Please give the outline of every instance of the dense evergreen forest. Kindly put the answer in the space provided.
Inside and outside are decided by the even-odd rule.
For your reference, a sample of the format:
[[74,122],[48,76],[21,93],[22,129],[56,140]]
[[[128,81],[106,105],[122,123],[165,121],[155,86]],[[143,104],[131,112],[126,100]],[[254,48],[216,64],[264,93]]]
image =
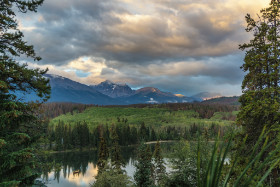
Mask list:
[[[116,131],[119,138],[118,143],[123,146],[136,144],[142,141],[171,140],[179,140],[182,138],[188,140],[195,140],[199,135],[204,135],[210,140],[214,140],[218,132],[223,135],[233,130],[233,125],[236,118],[236,110],[239,108],[235,106],[212,104],[214,105],[203,104],[197,103],[193,104],[189,103],[165,104],[156,105],[152,104],[123,106],[92,106],[90,109],[89,106],[83,105],[64,103],[51,103],[42,107],[52,107],[52,113],[58,113],[63,110],[65,114],[51,120],[47,132],[48,136],[46,141],[46,147],[57,150],[77,148],[93,147],[98,148],[101,135],[110,147],[111,143],[111,138],[112,131]],[[81,109],[88,109],[82,113]],[[93,123],[91,120],[98,121]],[[83,122],[79,120],[84,119]],[[181,121],[183,123],[177,123]]]

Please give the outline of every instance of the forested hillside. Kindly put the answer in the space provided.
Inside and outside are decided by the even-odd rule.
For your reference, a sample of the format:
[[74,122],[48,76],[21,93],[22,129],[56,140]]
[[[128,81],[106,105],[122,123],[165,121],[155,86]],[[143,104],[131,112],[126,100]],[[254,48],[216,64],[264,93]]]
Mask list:
[[215,104],[211,105],[197,103],[193,104],[182,103],[174,104],[161,104],[159,105],[147,104],[124,106],[92,106],[85,109],[83,105],[79,105],[85,111],[80,111],[68,103],[64,103],[54,104],[52,110],[55,111],[65,107],[72,110],[67,113],[51,119],[49,124],[48,131],[49,136],[48,141],[57,143],[55,149],[66,149],[78,147],[98,147],[101,134],[110,145],[110,132],[112,128],[116,130],[116,134],[119,136],[118,143],[121,145],[127,145],[139,143],[142,140],[148,141],[163,140],[178,140],[181,138],[190,139],[195,139],[200,135],[204,134],[213,140],[219,131],[222,136],[234,128],[237,128],[235,122],[238,107],[227,105],[219,105]]

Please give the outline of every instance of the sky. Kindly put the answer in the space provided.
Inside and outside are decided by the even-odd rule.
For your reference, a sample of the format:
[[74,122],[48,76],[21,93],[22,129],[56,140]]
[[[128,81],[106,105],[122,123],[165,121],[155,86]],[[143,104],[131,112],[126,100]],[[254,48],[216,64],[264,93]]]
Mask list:
[[155,87],[163,91],[167,91],[188,96],[201,92],[215,92],[226,96],[241,95],[241,82],[245,74],[240,68],[243,63],[245,52],[238,50],[238,45],[248,42],[252,38],[252,34],[245,31],[246,23],[244,17],[248,13],[255,17],[259,11],[269,5],[269,0],[139,0],[45,0],[43,5],[39,7],[37,13],[31,12],[24,14],[18,12],[17,16],[20,30],[22,30],[28,43],[34,45],[37,55],[41,56],[42,60],[36,63],[30,59],[23,59],[32,68],[49,68],[49,73],[60,75],[88,85],[97,84],[106,80],[122,83],[126,83],[135,89],[148,86]]

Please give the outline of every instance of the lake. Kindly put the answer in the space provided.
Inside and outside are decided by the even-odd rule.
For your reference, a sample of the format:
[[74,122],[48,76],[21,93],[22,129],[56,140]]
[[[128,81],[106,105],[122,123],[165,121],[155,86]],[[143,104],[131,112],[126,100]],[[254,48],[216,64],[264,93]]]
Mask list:
[[[97,163],[98,155],[96,150],[89,151],[82,151],[55,153],[51,154],[45,158],[45,162],[50,164],[45,169],[40,179],[46,186],[51,187],[60,187],[64,186],[71,187],[79,187],[88,186],[95,181],[95,177],[98,173]],[[129,147],[122,147],[121,152],[123,159],[125,163],[125,169],[127,173],[132,179],[135,171],[134,163],[135,163],[137,146],[131,146]],[[163,152],[170,152],[171,147],[172,143],[165,143],[161,145]],[[74,173],[74,171],[81,171],[78,173]],[[154,145],[151,145],[153,151]]]

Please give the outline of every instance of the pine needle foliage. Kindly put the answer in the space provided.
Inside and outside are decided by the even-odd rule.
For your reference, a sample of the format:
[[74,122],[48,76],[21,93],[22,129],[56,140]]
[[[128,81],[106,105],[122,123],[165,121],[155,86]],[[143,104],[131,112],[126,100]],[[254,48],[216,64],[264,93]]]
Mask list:
[[139,146],[137,154],[137,161],[135,165],[136,169],[136,171],[134,174],[134,179],[138,187],[150,187],[154,186],[154,183],[152,177],[152,173],[151,173],[153,165],[151,161],[151,157],[149,153],[148,151],[147,153],[148,146],[145,145],[144,142],[141,142],[141,143]]
[[104,138],[102,137],[100,137],[100,140],[98,154],[98,163],[97,161],[98,168],[98,173],[102,173],[102,172],[104,169],[109,156],[109,154],[106,142]]
[[[280,76],[279,68],[280,64],[280,53],[279,49],[280,43],[280,0],[271,0],[269,7],[261,10],[260,15],[257,21],[248,14],[246,16],[247,27],[245,31],[253,33],[253,39],[248,43],[240,45],[241,50],[245,51],[244,63],[241,68],[243,71],[247,73],[244,78],[242,85],[243,95],[240,97],[241,109],[239,113],[237,122],[244,127],[246,134],[248,134],[248,145],[256,142],[264,126],[270,129],[274,126],[279,125],[280,119],[280,115],[279,111],[280,107],[280,86],[279,88]],[[274,133],[274,138],[276,137],[276,133]]]
[[0,186],[15,186],[21,184],[31,184],[37,175],[35,168],[37,166],[36,157],[32,144],[41,136],[43,128],[38,120],[37,114],[39,103],[26,103],[17,98],[14,92],[22,92],[27,94],[33,90],[41,100],[39,102],[46,101],[50,95],[50,88],[47,81],[43,76],[48,70],[28,69],[26,64],[20,64],[14,60],[24,55],[36,61],[41,59],[35,52],[32,45],[28,45],[23,39],[23,33],[18,29],[18,25],[16,18],[15,9],[23,13],[30,11],[36,12],[38,7],[43,4],[43,0],[34,0],[30,1],[24,0],[2,0],[0,3]]
[[155,180],[157,185],[162,186],[164,184],[164,180],[166,177],[166,169],[164,159],[163,159],[161,147],[159,142],[158,140],[155,146],[154,155],[154,170]]

